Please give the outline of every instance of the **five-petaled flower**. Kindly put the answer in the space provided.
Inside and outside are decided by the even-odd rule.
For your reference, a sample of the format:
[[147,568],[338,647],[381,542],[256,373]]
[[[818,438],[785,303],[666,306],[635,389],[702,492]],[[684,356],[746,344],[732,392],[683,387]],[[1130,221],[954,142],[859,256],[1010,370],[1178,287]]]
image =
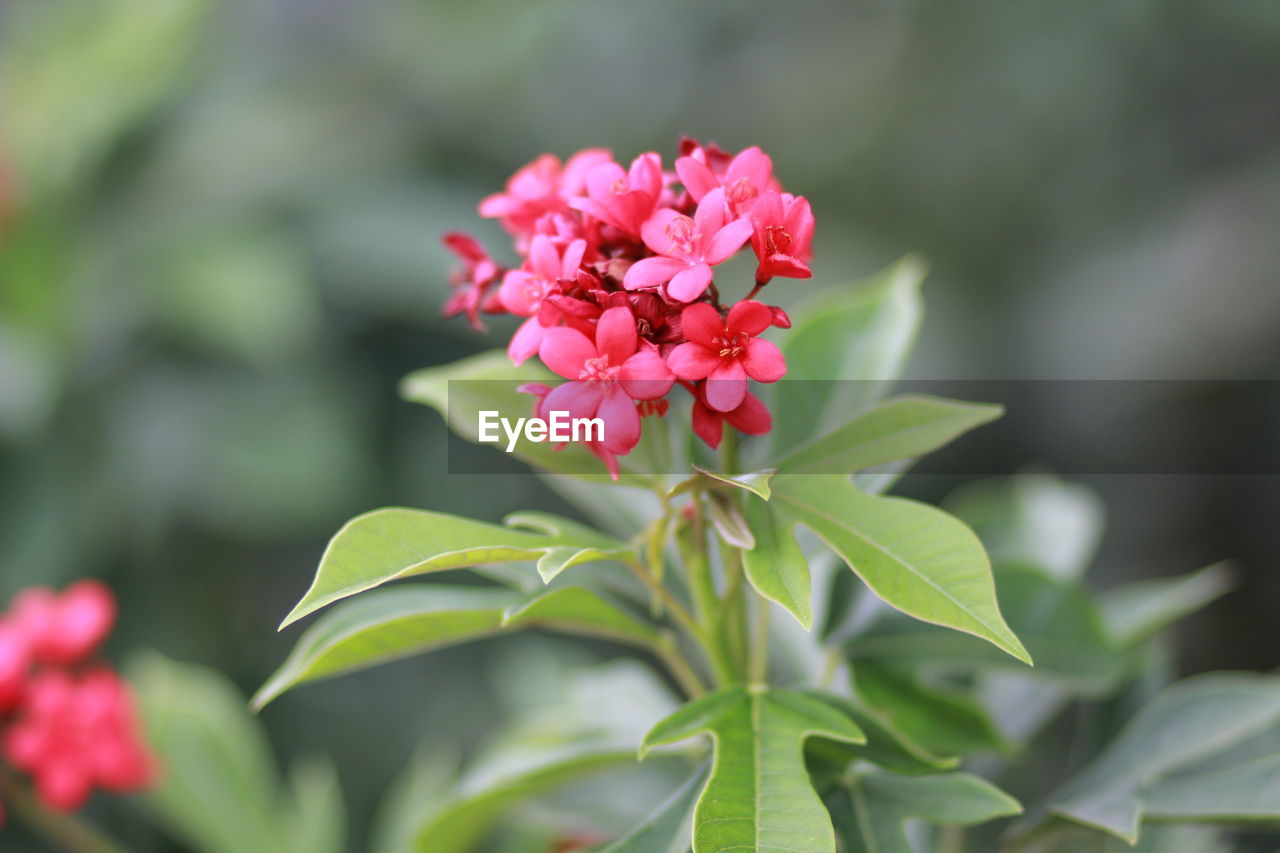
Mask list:
[[735,253],[751,237],[752,225],[748,220],[730,218],[723,189],[717,187],[704,195],[692,218],[669,208],[660,209],[643,225],[641,232],[644,242],[658,256],[639,260],[626,273],[623,286],[629,290],[649,289],[665,284],[667,297],[680,302],[692,302],[705,292],[713,277],[712,266],[723,262]]
[[513,314],[527,318],[514,335],[508,347],[508,353],[514,364],[519,365],[538,352],[547,326],[555,326],[561,313],[546,297],[558,291],[560,280],[572,280],[576,278],[586,247],[586,240],[573,240],[560,252],[547,235],[539,234],[532,239],[526,268],[508,271],[498,292],[503,306]]
[[758,198],[773,187],[772,161],[760,148],[752,146],[742,151],[732,159],[721,174],[715,170],[702,149],[695,149],[693,154],[679,158],[675,165],[678,176],[695,202],[700,202],[710,193],[718,188],[724,188],[725,200],[735,215],[742,215],[750,210]]
[[769,191],[758,200],[750,213],[753,226],[752,247],[758,259],[756,278],[758,283],[766,283],[773,277],[809,278],[812,274],[807,264],[811,254],[811,245],[815,224],[808,199]]
[[702,303],[691,305],[682,311],[682,330],[687,342],[676,347],[669,356],[670,367],[679,378],[689,380],[706,380],[705,401],[713,410],[729,413],[740,406],[747,395],[747,377],[766,383],[775,382],[785,374],[785,364],[782,354],[774,344],[756,337],[773,324],[773,315],[768,306],[753,300],[744,300],[734,305],[724,320],[712,306]]
[[588,171],[586,179],[587,197],[571,200],[571,206],[632,236],[640,236],[642,226],[654,212],[662,197],[664,181],[660,156],[653,151],[636,157],[628,172],[612,161],[595,165]]
[[548,328],[543,338],[540,357],[553,371],[570,381],[551,390],[542,403],[544,411],[566,411],[571,418],[600,418],[604,423],[604,448],[618,455],[628,454],[640,439],[641,423],[634,400],[656,400],[669,392],[675,378],[655,346],[639,340],[634,316],[628,307],[614,307],[603,312],[596,327],[594,342],[578,330],[567,327]]

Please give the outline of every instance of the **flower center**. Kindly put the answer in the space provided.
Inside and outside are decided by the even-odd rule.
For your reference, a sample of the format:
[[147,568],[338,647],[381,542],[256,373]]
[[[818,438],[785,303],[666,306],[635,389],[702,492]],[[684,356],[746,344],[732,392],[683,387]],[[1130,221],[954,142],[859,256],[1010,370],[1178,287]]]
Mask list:
[[550,283],[547,279],[539,277],[531,277],[526,280],[525,285],[523,289],[525,297],[531,307],[539,307],[544,299],[550,287]]
[[620,370],[620,366],[610,366],[608,356],[602,355],[585,361],[578,377],[579,381],[613,381]]
[[765,231],[767,254],[790,254],[792,238],[784,226],[776,225],[769,225]]
[[664,229],[672,244],[672,248],[686,254],[692,254],[695,242],[699,240],[701,236],[697,231],[695,222],[689,216],[679,215],[671,220]]
[[718,353],[721,358],[735,359],[740,357],[745,351],[749,336],[742,332],[730,335],[726,332],[723,336],[714,339],[714,343],[719,347]]
[[624,178],[618,178],[613,184],[611,188],[611,193],[614,195],[619,195],[626,192],[628,188],[628,181]]
[[744,177],[739,179],[729,186],[726,191],[726,196],[729,202],[736,206],[744,204],[756,198],[759,194],[757,190],[748,178]]

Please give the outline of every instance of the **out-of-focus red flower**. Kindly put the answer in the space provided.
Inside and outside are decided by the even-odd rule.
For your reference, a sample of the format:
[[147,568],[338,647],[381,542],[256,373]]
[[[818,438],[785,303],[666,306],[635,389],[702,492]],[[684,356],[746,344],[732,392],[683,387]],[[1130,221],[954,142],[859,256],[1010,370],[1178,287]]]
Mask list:
[[115,621],[117,608],[111,591],[98,581],[81,581],[58,593],[46,588],[29,588],[16,596],[8,613],[0,617],[0,759],[31,777],[37,795],[49,807],[66,812],[78,809],[96,788],[123,794],[145,788],[155,776],[155,764],[145,748],[130,691],[122,679],[94,657]]
[[444,316],[449,317],[464,313],[475,330],[483,332],[485,328],[479,318],[480,312],[495,313],[501,312],[502,306],[490,289],[497,281],[500,275],[500,269],[476,239],[462,232],[447,232],[442,238],[442,243],[462,261],[462,267],[451,275],[450,282],[453,292],[443,309]]

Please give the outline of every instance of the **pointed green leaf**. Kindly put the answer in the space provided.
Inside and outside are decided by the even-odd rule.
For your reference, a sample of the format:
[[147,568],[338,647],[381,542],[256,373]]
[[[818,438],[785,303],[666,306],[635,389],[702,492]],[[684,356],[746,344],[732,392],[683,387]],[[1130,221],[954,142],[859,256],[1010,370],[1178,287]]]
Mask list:
[[998,405],[968,403],[927,396],[901,396],[886,401],[858,415],[842,426],[786,456],[778,462],[778,471],[784,474],[807,473],[829,474],[842,473],[850,474],[885,463],[919,457],[948,443],[963,433],[998,418],[1004,410]]
[[508,628],[541,627],[573,633],[587,634],[640,646],[652,646],[660,643],[660,634],[653,626],[636,618],[589,588],[570,586],[549,590],[528,603],[508,610],[503,619],[503,626]]
[[994,573],[1002,611],[1010,627],[1037,662],[1031,670],[978,639],[887,613],[849,643],[850,654],[856,662],[865,659],[915,666],[968,672],[980,669],[1008,670],[1042,680],[1052,680],[1082,693],[1097,694],[1112,687],[1123,674],[1128,663],[1104,625],[1094,600],[1079,583],[1052,576],[1037,570],[1009,567]]
[[537,559],[544,578],[577,563],[623,556],[630,553],[623,543],[574,522],[539,513],[525,513],[512,516],[507,527],[435,512],[397,508],[375,510],[351,520],[330,540],[310,589],[282,624],[282,628],[335,601],[400,578],[484,563]]
[[286,815],[286,833],[290,839],[290,849],[299,853],[341,853],[345,848],[346,824],[345,805],[337,771],[331,759],[312,757],[298,760],[290,769],[290,785],[295,813]]
[[[1190,781],[1174,782],[1188,768],[1280,724],[1280,677],[1237,673],[1214,673],[1190,678],[1167,689],[1140,711],[1105,750],[1047,801],[1049,811],[1064,818],[1108,832],[1131,844],[1138,841],[1142,819],[1148,807],[1148,797],[1168,796],[1163,806],[1172,812],[1189,789]],[[1262,807],[1275,791],[1256,791],[1262,802],[1251,803],[1243,799],[1216,804],[1222,811]],[[1219,770],[1217,781],[1238,785],[1259,768],[1238,767],[1224,778]],[[1022,827],[1024,832],[1046,817],[1042,813]]]
[[1219,563],[1181,577],[1139,581],[1106,590],[1100,597],[1103,616],[1114,637],[1123,645],[1133,645],[1153,635],[1174,622],[1200,609],[1229,591],[1233,586],[1229,564]]
[[889,717],[855,698],[817,690],[807,690],[803,692],[832,706],[856,723],[866,736],[866,744],[850,744],[825,741],[811,741],[808,747],[809,754],[820,753],[830,760],[838,762],[836,775],[842,775],[845,768],[853,759],[862,759],[889,770],[911,774],[953,769],[961,760],[955,756],[938,756],[911,738],[907,733],[895,727]]
[[769,503],[749,497],[746,508],[746,524],[754,534],[755,548],[743,552],[745,574],[755,590],[761,595],[787,609],[806,630],[811,630],[813,621],[811,602],[811,580],[808,562],[803,552],[785,524],[780,521]]
[[982,707],[959,691],[926,685],[908,673],[865,661],[853,665],[852,675],[855,692],[861,700],[895,728],[932,753],[947,755],[967,755],[980,752],[1005,751],[1009,748]]
[[964,773],[917,776],[906,776],[880,771],[860,773],[851,779],[840,795],[848,800],[838,812],[838,823],[847,853],[912,853],[913,849],[904,832],[903,823],[912,819],[940,825],[969,826],[1020,813],[1023,809],[1016,800],[981,778]]
[[525,599],[519,594],[505,589],[448,586],[432,584],[396,587],[372,592],[336,607],[306,631],[285,662],[256,694],[251,705],[259,710],[286,691],[301,684],[361,669],[500,632],[506,610]]
[[603,849],[599,853],[686,853],[689,848],[689,827],[694,807],[709,773],[709,768],[705,766],[700,768],[662,804],[638,826],[626,835]]
[[[504,351],[490,351],[446,365],[418,370],[403,379],[400,390],[403,398],[435,408],[455,433],[469,441],[479,443],[479,411],[495,411],[512,420],[530,416],[533,409],[533,397],[518,390],[525,383],[559,384],[562,380],[533,359],[516,368]],[[602,462],[583,446],[574,444],[559,448],[551,442],[533,442],[521,437],[511,454],[547,472],[582,477],[595,481],[610,481]],[[623,484],[648,485],[654,482],[652,464],[646,473],[640,474],[643,451],[639,448],[630,455],[619,459]],[[501,448],[494,444],[495,452],[505,451],[505,438]]]
[[884,394],[889,381],[899,377],[912,347],[924,311],[919,289],[927,268],[917,257],[907,257],[868,280],[863,287],[837,287],[818,295],[792,313],[793,325],[781,345],[788,367],[788,378],[773,387],[771,410],[776,414],[772,436],[777,457],[838,426]]
[[748,491],[766,500],[770,497],[769,480],[776,471],[772,468],[735,475],[723,474],[694,464],[695,475],[679,482],[668,491],[668,497],[718,486],[729,486]]
[[1226,821],[1235,822],[1258,821],[1280,824],[1280,754],[1271,754],[1220,769],[1167,779],[1143,790],[1145,816],[1155,819],[1206,822]]
[[810,783],[803,756],[803,744],[811,735],[848,742],[862,742],[865,737],[855,724],[827,704],[804,694],[787,691],[733,687],[695,700],[655,726],[644,739],[641,754],[659,745],[675,743],[701,733],[711,734],[716,748],[712,774],[694,810],[693,853],[720,853],[732,850],[801,850],[807,853],[835,853],[835,841],[828,814]]
[[990,566],[985,551],[971,530],[954,518],[934,508],[906,499],[864,495],[843,475],[779,475],[775,477],[773,505],[786,521],[805,524],[825,541],[883,601],[913,617],[982,637],[1020,660],[1031,663],[1026,651],[1001,616]]

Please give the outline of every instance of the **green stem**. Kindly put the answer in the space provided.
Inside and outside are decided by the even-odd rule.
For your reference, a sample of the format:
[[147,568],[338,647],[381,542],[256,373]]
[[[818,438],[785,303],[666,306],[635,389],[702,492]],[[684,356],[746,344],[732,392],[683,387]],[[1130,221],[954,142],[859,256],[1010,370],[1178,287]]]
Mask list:
[[752,638],[752,642],[750,662],[750,683],[763,686],[767,684],[768,673],[769,631],[770,605],[763,597],[755,596],[756,612],[756,630]]
[[690,698],[696,698],[706,693],[706,687],[683,654],[679,650],[675,637],[669,634],[665,634],[653,647],[653,651],[668,669],[677,682]]
[[[726,576],[726,587],[722,604],[724,619],[723,633],[732,649],[737,668],[747,678],[750,674],[746,671],[750,668],[748,648],[749,638],[747,598],[750,594],[743,582],[744,572],[742,550],[721,539],[721,550]],[[740,467],[738,435],[732,428],[726,430],[721,448],[723,473],[731,476],[739,472]]]
[[71,853],[125,853],[124,849],[90,825],[74,815],[56,813],[45,806],[34,794],[5,768],[0,767],[0,800],[8,807],[19,821],[58,848]]
[[735,671],[723,642],[720,603],[715,588],[707,547],[703,506],[700,497],[695,506],[695,514],[690,525],[689,537],[682,542],[677,538],[695,606],[699,629],[698,636],[703,645],[718,685],[724,686],[736,682]]

